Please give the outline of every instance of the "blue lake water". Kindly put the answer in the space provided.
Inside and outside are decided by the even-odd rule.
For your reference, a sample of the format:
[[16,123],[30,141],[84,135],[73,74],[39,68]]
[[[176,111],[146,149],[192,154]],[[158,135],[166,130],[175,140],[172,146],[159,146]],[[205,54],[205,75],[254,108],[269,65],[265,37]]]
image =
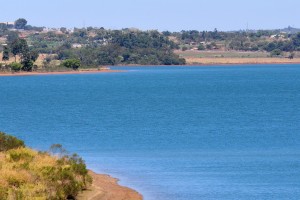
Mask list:
[[6,77],[0,77],[0,130],[10,133],[25,140],[28,145],[36,149],[45,150],[52,144],[59,143],[72,152],[76,152],[83,156],[89,167],[97,172],[110,174],[121,179],[121,184],[132,187],[144,195],[145,200],[150,200],[249,199],[300,199],[300,65],[249,65],[243,66],[180,67],[131,67],[124,73]]

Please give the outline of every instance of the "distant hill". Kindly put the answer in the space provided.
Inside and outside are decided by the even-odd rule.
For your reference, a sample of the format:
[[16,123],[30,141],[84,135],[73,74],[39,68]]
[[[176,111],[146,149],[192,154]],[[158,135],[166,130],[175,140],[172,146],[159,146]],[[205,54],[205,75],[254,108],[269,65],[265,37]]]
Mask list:
[[289,26],[289,27],[282,29],[279,30],[282,32],[284,32],[290,34],[295,34],[299,32],[300,32],[300,28],[296,28]]
[[296,34],[300,32],[300,28],[297,28],[289,26],[288,27],[280,29],[281,28],[277,29],[254,29],[244,30],[240,29],[242,30],[225,31],[226,32],[230,33],[245,32],[252,33],[256,33],[260,31],[267,31],[275,33],[277,32],[277,33],[281,32],[282,33],[292,34]]

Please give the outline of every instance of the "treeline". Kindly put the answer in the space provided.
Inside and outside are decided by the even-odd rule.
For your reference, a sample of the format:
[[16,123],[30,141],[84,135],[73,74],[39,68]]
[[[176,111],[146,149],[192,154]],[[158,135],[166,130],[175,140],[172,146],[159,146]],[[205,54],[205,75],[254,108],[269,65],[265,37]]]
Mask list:
[[88,185],[92,183],[92,179],[88,174],[84,161],[76,154],[68,155],[61,145],[53,145],[48,152],[38,152],[28,148],[25,146],[23,141],[2,132],[0,132],[0,200],[15,199],[29,200],[34,199],[43,199],[56,200],[75,199],[79,192],[87,188]]
[[283,32],[280,30],[269,30],[247,31],[225,32],[220,32],[216,29],[213,31],[201,31],[193,30],[189,31],[173,32],[163,32],[164,36],[173,37],[182,45],[197,45],[199,50],[205,50],[220,49],[229,50],[252,51],[264,51],[271,52],[277,50],[288,52],[295,51],[300,51],[300,33],[295,34]]
[[35,66],[34,63],[40,54],[45,54],[40,58],[43,59],[40,65],[45,68],[49,68],[53,66],[77,69],[80,67],[96,67],[106,65],[185,65],[185,60],[173,52],[178,49],[184,50],[193,49],[204,50],[245,51],[265,51],[270,52],[271,56],[282,56],[284,52],[290,52],[290,58],[293,58],[294,51],[300,51],[300,33],[295,29],[290,27],[283,30],[234,31],[230,32],[219,31],[216,29],[212,31],[202,31],[194,30],[175,32],[171,32],[167,31],[161,32],[154,30],[146,31],[142,31],[135,29],[109,30],[102,28],[89,27],[80,29],[79,28],[69,29],[62,27],[58,29],[47,29],[43,31],[43,27],[35,27],[28,25],[26,19],[17,19],[13,24],[0,23],[0,37],[6,37],[7,45],[0,48],[2,52],[2,61],[7,62],[11,57],[20,58],[19,63],[6,64],[2,65],[2,69],[10,69],[14,71],[31,71],[40,66]]
[[69,59],[76,59],[80,60],[83,66],[116,65],[140,64],[143,65],[181,65],[185,64],[185,60],[173,53],[174,49],[179,49],[178,45],[171,41],[165,36],[157,31],[138,31],[126,30],[84,29],[76,29],[75,32],[71,33],[57,35],[51,32],[46,34],[34,35],[30,38],[32,42],[33,49],[41,53],[55,54],[57,55],[56,59],[62,60]]
[[[168,65],[185,65],[185,60],[174,53],[174,49],[179,49],[179,45],[169,39],[168,37],[157,31],[143,31],[130,29],[114,30],[107,30],[103,28],[93,28],[91,27],[80,29],[69,30],[63,27],[55,31],[37,32],[31,33],[25,38],[19,38],[20,34],[18,31],[7,29],[7,25],[3,24],[0,27],[0,36],[5,36],[7,40],[7,46],[2,48],[3,54],[2,60],[5,61],[9,60],[10,56],[19,56],[21,60],[20,64],[13,64],[10,68],[14,71],[22,70],[26,71],[30,71],[34,69],[34,62],[37,58],[29,55],[43,54],[47,54],[43,64],[46,67],[51,66],[51,60],[59,60],[63,64],[60,66],[69,66],[68,64],[64,65],[65,61],[75,60],[80,62],[79,66],[86,67],[96,67],[104,65]],[[18,19],[13,27],[24,30],[29,27],[25,19]],[[15,47],[22,43],[22,46],[17,51]],[[74,69],[78,67],[70,67]]]

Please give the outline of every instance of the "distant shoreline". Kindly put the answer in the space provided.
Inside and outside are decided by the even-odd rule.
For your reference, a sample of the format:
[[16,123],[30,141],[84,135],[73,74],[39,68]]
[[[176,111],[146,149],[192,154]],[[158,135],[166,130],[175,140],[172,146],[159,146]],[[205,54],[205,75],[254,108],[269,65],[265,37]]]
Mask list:
[[300,64],[300,62],[298,63],[220,63],[202,64],[204,63],[195,64],[177,65],[121,65],[111,66],[114,67],[121,67],[119,68],[126,67],[162,67],[203,67],[220,66],[231,66],[229,65],[236,66],[240,66],[257,65],[291,65]]
[[27,76],[44,75],[59,75],[76,74],[89,74],[106,73],[115,73],[124,72],[124,70],[106,70],[90,69],[92,70],[88,70],[70,71],[62,71],[44,72],[8,72],[0,72],[0,77],[9,76]]
[[[119,68],[126,67],[202,67],[223,66],[239,66],[260,65],[293,65],[300,64],[300,59],[296,59],[294,63],[293,61],[287,62],[243,62],[237,63],[239,62],[226,63],[222,62],[208,63],[189,63],[185,65],[140,65],[136,64],[128,65],[122,65],[108,66],[111,67],[121,67]],[[96,68],[94,69],[83,69],[76,71],[53,71],[47,72],[42,71],[26,72],[0,72],[0,77],[13,76],[30,76],[49,75],[62,75],[83,74],[88,74],[109,73],[115,73],[126,72],[126,70],[116,70],[110,69],[100,70]]]

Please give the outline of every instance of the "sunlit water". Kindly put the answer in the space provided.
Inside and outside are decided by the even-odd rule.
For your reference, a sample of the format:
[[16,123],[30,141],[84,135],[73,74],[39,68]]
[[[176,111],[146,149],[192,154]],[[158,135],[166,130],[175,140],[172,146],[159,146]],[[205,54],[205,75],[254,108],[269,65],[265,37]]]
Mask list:
[[71,152],[76,152],[83,156],[89,167],[97,172],[110,174],[121,179],[121,184],[132,187],[144,195],[146,200],[253,199],[300,199],[300,65],[262,65],[248,66],[176,67],[152,67],[146,68],[136,67],[128,68],[128,72],[122,73],[9,77],[0,77],[0,130],[13,134],[25,140],[28,145],[36,149],[45,150],[53,143],[60,143]]

